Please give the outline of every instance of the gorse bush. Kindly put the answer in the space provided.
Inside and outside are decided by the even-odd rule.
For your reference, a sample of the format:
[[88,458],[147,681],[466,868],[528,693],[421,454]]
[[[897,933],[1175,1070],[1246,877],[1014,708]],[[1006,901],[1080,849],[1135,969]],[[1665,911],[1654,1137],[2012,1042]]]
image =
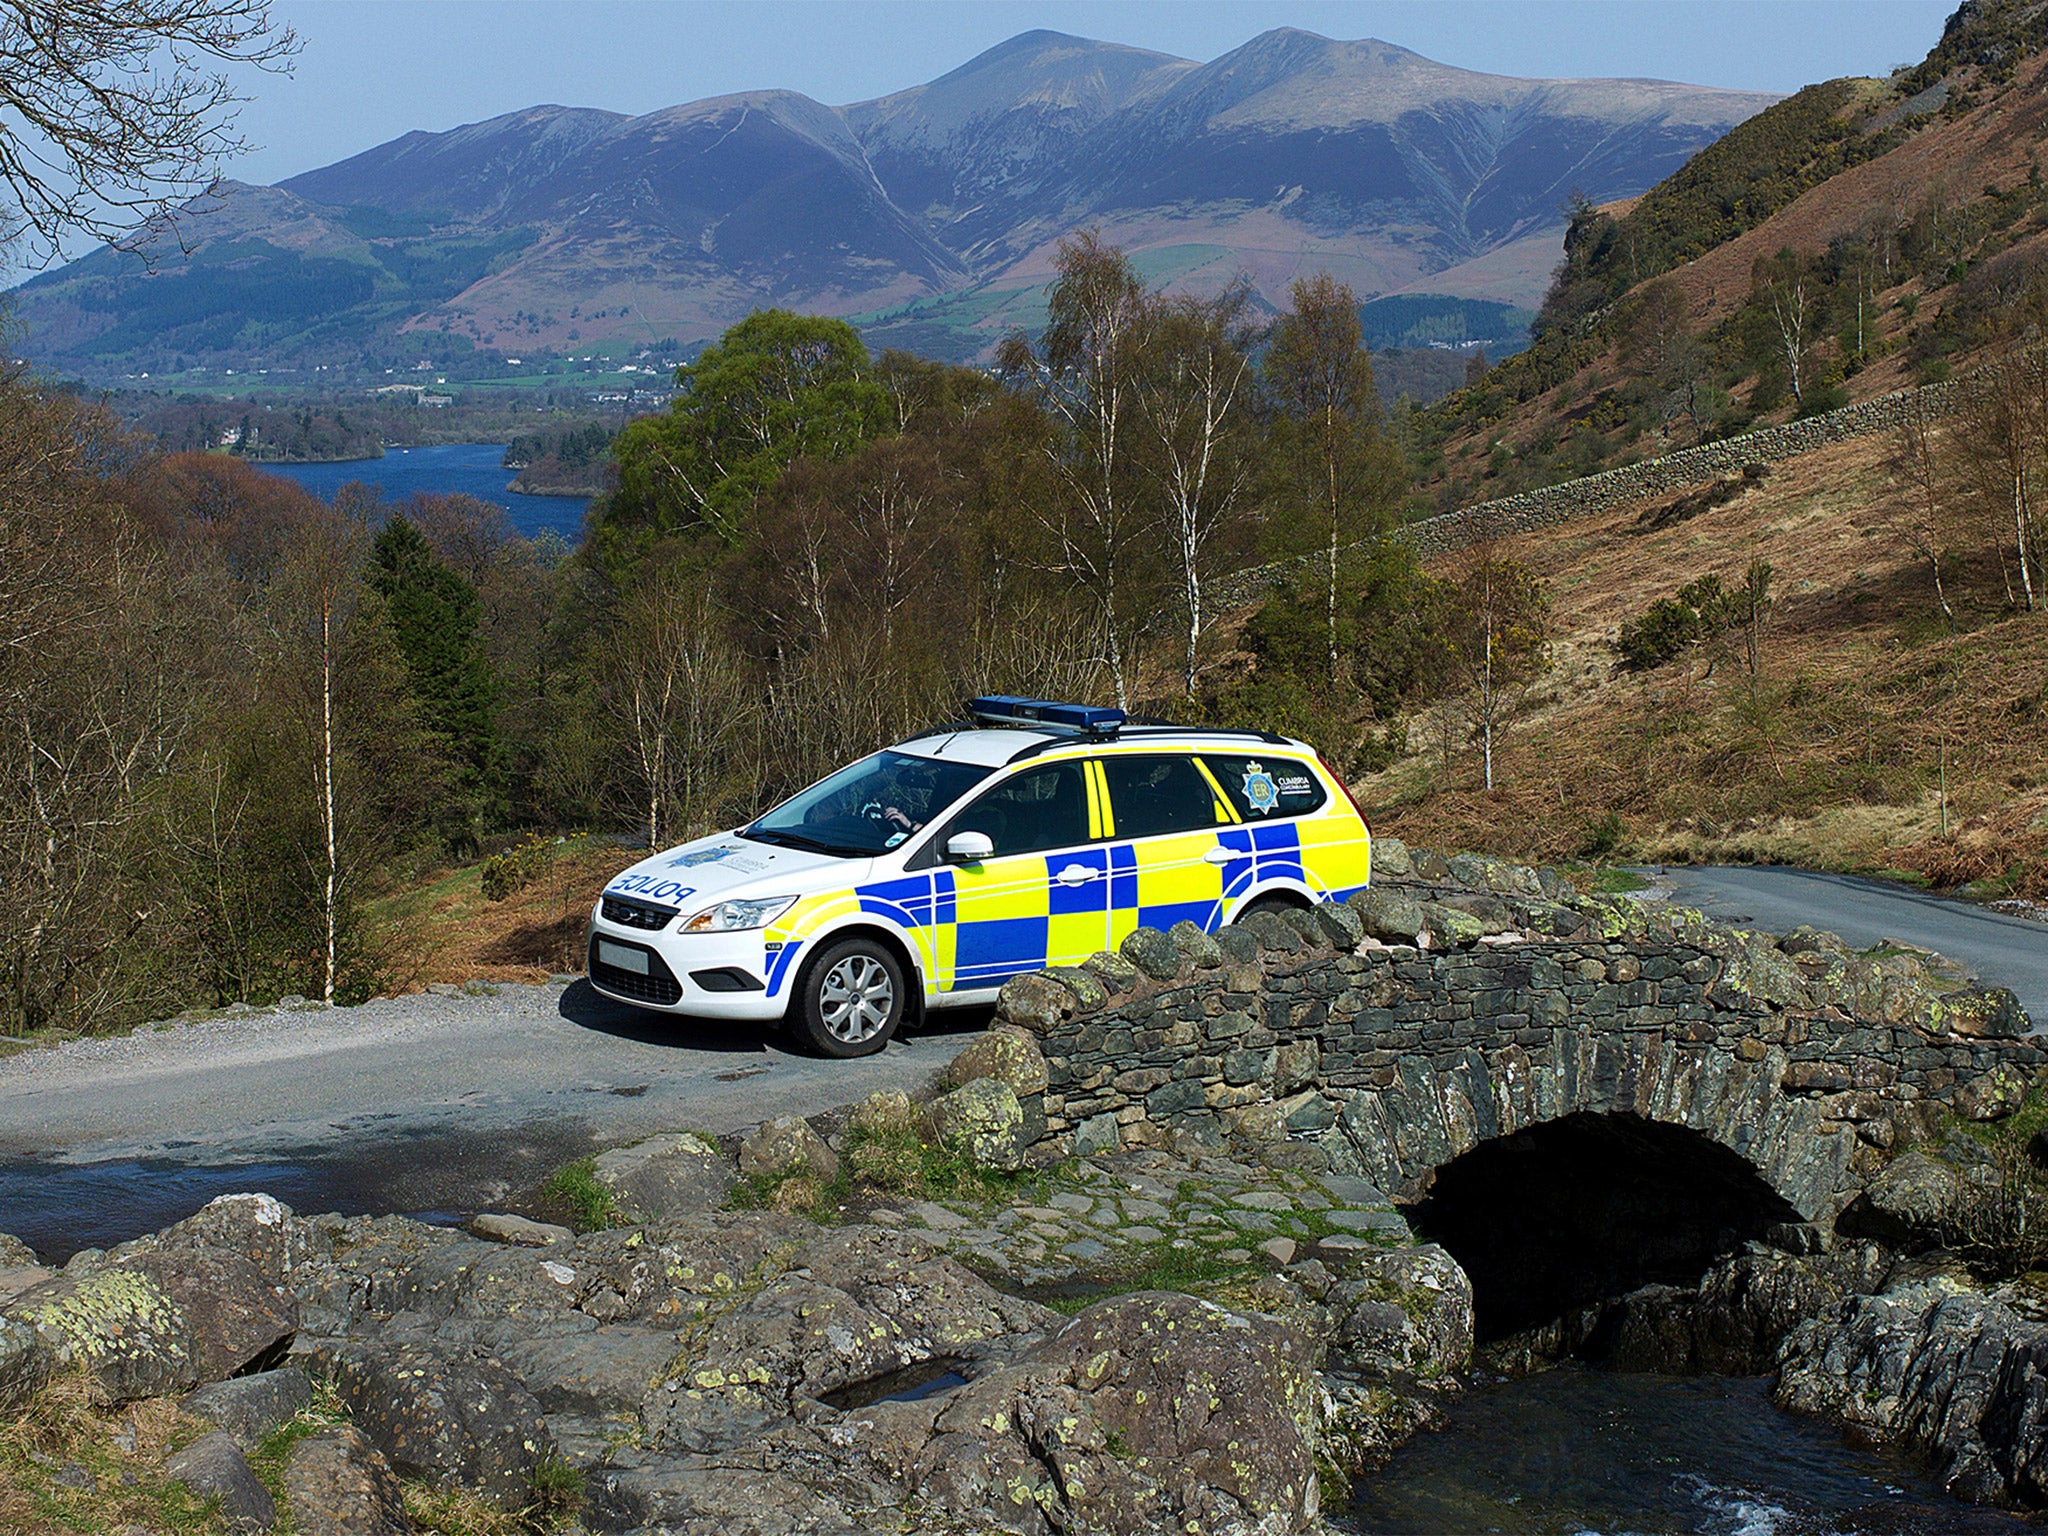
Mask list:
[[545,875],[553,865],[556,853],[555,839],[535,835],[514,847],[486,859],[481,867],[480,880],[482,893],[488,901],[502,902],[517,894]]

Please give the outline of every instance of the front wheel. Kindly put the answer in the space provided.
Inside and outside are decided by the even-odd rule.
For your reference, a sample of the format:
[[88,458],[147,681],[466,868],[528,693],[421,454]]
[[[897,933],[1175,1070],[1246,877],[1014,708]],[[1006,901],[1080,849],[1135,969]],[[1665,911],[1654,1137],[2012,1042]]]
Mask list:
[[824,1056],[845,1059],[873,1054],[882,1050],[900,1024],[908,1003],[908,983],[903,964],[883,943],[854,936],[827,946],[805,971],[793,1012],[797,1035],[808,1046]]

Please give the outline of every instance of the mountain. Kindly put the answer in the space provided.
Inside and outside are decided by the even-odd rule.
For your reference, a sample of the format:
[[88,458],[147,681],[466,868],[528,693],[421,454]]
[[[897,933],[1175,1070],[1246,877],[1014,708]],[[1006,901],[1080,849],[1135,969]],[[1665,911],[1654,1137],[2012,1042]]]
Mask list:
[[637,117],[547,105],[437,134],[417,132],[268,189],[233,184],[152,262],[105,250],[23,285],[15,300],[40,359],[90,376],[248,365],[363,371],[416,363],[490,371],[503,356],[701,341],[761,304],[855,316],[877,341],[968,357],[1034,313],[1060,235],[1091,224],[1132,252],[1149,278],[1203,289],[1245,270],[1270,303],[1296,274],[1327,266],[1368,296],[1422,292],[1530,306],[1558,258],[1567,201],[1637,194],[1775,98],[1650,80],[1519,80],[1450,68],[1381,41],[1344,42],[1281,28],[1206,64],[1040,30],[1014,38],[934,81],[869,102],[834,108],[784,90],[727,95]]
[[1608,465],[1963,373],[2048,299],[2048,10],[2032,0],[1964,0],[1925,60],[1882,79],[1844,78],[1812,85],[1741,124],[1641,196],[1580,210],[1527,349],[1436,405],[1417,423],[1418,458],[1429,466],[1419,508],[1453,507],[1564,480]]

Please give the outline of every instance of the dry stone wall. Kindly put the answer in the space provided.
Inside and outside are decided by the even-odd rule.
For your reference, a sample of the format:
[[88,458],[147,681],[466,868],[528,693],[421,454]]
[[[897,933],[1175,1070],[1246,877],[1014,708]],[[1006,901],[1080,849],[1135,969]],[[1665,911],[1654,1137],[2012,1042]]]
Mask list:
[[[1399,1201],[1420,1198],[1442,1165],[1486,1140],[1578,1112],[1622,1113],[1696,1130],[1742,1156],[1808,1221],[1830,1221],[1882,1167],[1884,1148],[1925,1136],[1942,1108],[1986,1118],[2012,1110],[2048,1065],[2011,993],[1963,985],[1911,956],[1863,957],[1828,937],[1804,932],[1783,940],[1719,928],[1687,913],[1653,918],[1634,903],[1423,885],[1402,892],[1379,888],[1346,907],[1259,918],[1220,934],[1140,932],[1121,958],[1014,980],[1003,992],[1002,1018],[1035,1034],[1047,1061],[1041,1157],[1135,1145],[1255,1143],[1336,1172],[1366,1177]],[[1369,937],[1374,928],[1415,941],[1386,945]]]
[[[1467,507],[1408,525],[1396,534],[1426,558],[1452,553],[1482,540],[1539,531],[1741,472],[1749,465],[1774,463],[1838,443],[1894,430],[1912,415],[1943,417],[1952,410],[1953,385],[1939,384],[1880,396],[1799,421],[1764,427],[1732,439],[1705,444],[1562,483]],[[1297,574],[1326,565],[1326,557],[1310,556],[1241,571],[1217,584],[1217,600],[1225,609],[1254,602]]]

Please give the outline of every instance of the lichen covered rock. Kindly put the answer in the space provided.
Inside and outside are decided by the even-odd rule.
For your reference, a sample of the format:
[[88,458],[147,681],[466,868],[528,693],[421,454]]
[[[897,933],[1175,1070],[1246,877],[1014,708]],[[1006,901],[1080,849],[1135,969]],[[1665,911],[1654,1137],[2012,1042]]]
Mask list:
[[12,1319],[36,1329],[56,1369],[79,1367],[88,1374],[96,1400],[108,1404],[183,1392],[199,1381],[186,1320],[177,1306],[149,1276],[130,1268],[107,1268],[80,1274],[62,1274],[22,1295],[10,1308]]
[[807,1173],[825,1182],[837,1177],[840,1161],[807,1121],[797,1116],[780,1116],[756,1128],[741,1141],[737,1162],[741,1172],[754,1178],[778,1178]]
[[957,1089],[977,1079],[994,1079],[1008,1086],[1018,1099],[1045,1092],[1047,1085],[1047,1063],[1035,1037],[1015,1027],[999,1027],[989,1030],[953,1058],[942,1078],[947,1089]]
[[295,1446],[283,1477],[287,1505],[299,1536],[410,1536],[411,1526],[404,1512],[402,1489],[386,1460],[359,1430],[348,1424],[315,1433]]
[[610,1193],[623,1216],[630,1221],[642,1222],[716,1208],[724,1203],[736,1182],[733,1171],[718,1147],[693,1134],[680,1133],[651,1137],[629,1146],[608,1150],[595,1158],[591,1176]]
[[1026,1150],[1024,1135],[1025,1115],[1017,1095],[1008,1083],[994,1077],[978,1077],[933,1102],[929,1111],[934,1132],[942,1143],[959,1149],[978,1166],[1009,1171],[1023,1168]]

